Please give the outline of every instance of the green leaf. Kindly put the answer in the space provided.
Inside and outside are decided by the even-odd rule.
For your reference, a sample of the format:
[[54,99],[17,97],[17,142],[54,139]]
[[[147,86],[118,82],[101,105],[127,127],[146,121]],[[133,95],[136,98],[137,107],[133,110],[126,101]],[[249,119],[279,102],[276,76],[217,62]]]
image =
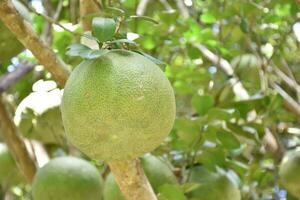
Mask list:
[[247,21],[244,19],[242,19],[240,25],[241,30],[245,33],[248,33],[249,31],[249,29]]
[[89,48],[89,47],[82,44],[71,44],[71,45],[67,47],[67,51],[66,54],[70,56],[78,56],[82,57],[82,55],[84,55],[91,51],[92,49]]
[[144,56],[153,62],[158,65],[163,66],[165,65],[165,63],[158,59],[153,57],[150,55],[146,53],[139,51],[134,51]]
[[225,148],[230,149],[236,149],[240,147],[240,143],[238,139],[230,132],[224,130],[220,130],[222,131],[217,132],[217,137],[218,139],[222,144]]
[[111,41],[108,43],[126,43],[130,44],[137,45],[134,41],[126,39],[119,39]]
[[98,39],[100,43],[101,42],[105,42],[112,39],[116,30],[116,22],[114,21],[115,20],[110,18],[94,17],[92,23],[92,35]]
[[158,200],[187,200],[187,199],[184,194],[179,185],[163,184],[159,189]]
[[192,99],[192,105],[200,115],[205,115],[214,105],[214,100],[212,96],[207,95],[203,95],[199,96],[200,95],[194,95]]
[[209,121],[214,120],[221,120],[228,121],[233,118],[237,118],[239,117],[239,113],[234,109],[224,109],[216,108],[212,108],[212,110],[211,108],[207,114],[208,115],[208,119]]
[[181,185],[181,189],[185,192],[183,193],[188,193],[200,187],[201,184],[197,183],[193,183],[189,182],[190,183],[185,183]]
[[152,18],[147,16],[138,16],[134,15],[129,17],[131,18],[129,19],[139,19],[147,21],[155,24],[159,24],[159,22]]
[[211,24],[217,21],[216,17],[212,14],[214,13],[207,12],[203,14],[202,14],[200,18],[200,20],[204,23]]
[[103,55],[109,51],[105,49],[97,50],[90,49],[90,48],[82,44],[73,44],[68,47],[68,51],[66,53],[67,55],[72,56],[78,56],[85,59],[94,59],[99,57]]

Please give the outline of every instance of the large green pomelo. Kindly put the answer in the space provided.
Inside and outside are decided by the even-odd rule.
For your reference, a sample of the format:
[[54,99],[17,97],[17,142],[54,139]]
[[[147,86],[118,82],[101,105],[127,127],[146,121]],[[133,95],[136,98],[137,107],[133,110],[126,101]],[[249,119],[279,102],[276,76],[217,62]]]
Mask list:
[[206,169],[203,167],[198,166],[191,169],[190,174],[191,172],[188,182],[197,183],[199,184],[199,187],[188,194],[189,199],[194,200],[241,200],[241,195],[239,190],[231,181],[225,174],[211,172]]
[[96,168],[91,164],[85,160],[74,157],[60,157],[52,160],[43,167],[39,169],[34,178],[32,186],[32,192],[34,200],[100,200],[102,196],[103,180]]
[[[20,53],[24,48],[23,46],[17,39],[1,21],[0,22],[0,63],[3,63],[9,60],[13,57]],[[23,4],[16,0],[12,0],[13,3],[16,8],[21,15],[23,17],[27,20],[30,21],[30,14],[26,7]]]
[[175,100],[173,90],[168,80],[158,66],[140,54],[123,50],[112,50],[98,59],[85,61],[75,68],[67,82],[64,91],[61,109],[63,122],[66,131],[67,137],[73,144],[83,152],[92,158],[96,159],[111,160],[123,160],[135,158],[153,150],[157,147],[169,133],[173,125],[175,116]]
[[5,188],[6,188],[21,181],[22,181],[22,175],[20,174],[15,161],[9,151],[5,143],[0,143],[0,185],[1,185]]
[[[64,133],[65,135],[61,117],[60,107],[62,95],[62,91],[54,87],[49,92],[46,87],[46,89],[40,89],[31,93],[25,98],[21,102],[17,107],[15,115],[14,120],[20,131],[26,138],[33,139],[37,140],[44,143],[63,143]],[[33,85],[33,88],[40,87],[51,84],[51,81],[44,81],[40,80]]]
[[[150,155],[146,155],[141,159],[141,163],[145,173],[155,193],[159,193],[159,187],[160,187],[165,184],[179,184],[169,165],[161,158]],[[104,188],[104,200],[125,200],[125,198],[119,188],[119,187],[115,181],[115,180],[112,173],[110,173],[106,179],[105,181]]]
[[298,198],[300,198],[300,149],[296,149],[298,150],[291,151],[286,154],[283,159],[280,165],[279,170],[280,183],[286,188],[289,193]]

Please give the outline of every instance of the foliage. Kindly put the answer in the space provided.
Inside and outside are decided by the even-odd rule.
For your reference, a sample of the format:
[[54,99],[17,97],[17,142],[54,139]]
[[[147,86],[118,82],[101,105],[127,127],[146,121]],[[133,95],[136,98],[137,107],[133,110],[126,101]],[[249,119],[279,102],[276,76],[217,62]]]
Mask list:
[[[171,83],[175,93],[177,114],[174,126],[170,134],[152,154],[166,157],[172,164],[181,185],[168,184],[160,188],[158,197],[163,200],[180,200],[188,198],[188,193],[197,190],[199,185],[187,181],[193,167],[200,165],[206,169],[215,172],[219,169],[225,170],[230,178],[239,187],[243,200],[294,199],[280,183],[278,166],[284,151],[295,149],[300,143],[299,115],[295,114],[295,108],[288,110],[288,99],[293,99],[295,104],[299,106],[299,95],[300,67],[299,50],[300,44],[299,11],[294,0],[285,0],[260,1],[252,0],[184,0],[181,5],[172,0],[151,1],[146,8],[144,16],[137,16],[136,12],[140,1],[134,0],[106,1],[99,1],[102,6],[101,12],[86,17],[94,18],[92,36],[84,33],[84,38],[94,41],[99,49],[92,49],[84,45],[74,44],[79,42],[78,33],[83,34],[78,21],[74,20],[71,1],[63,1],[63,8],[57,22],[68,28],[71,32],[54,25],[51,30],[52,40],[49,44],[65,62],[74,68],[83,59],[94,59],[105,55],[110,48],[122,48],[138,52],[159,65],[164,71]],[[17,85],[10,88],[5,95],[13,108],[31,91],[31,84],[40,78],[53,80],[49,73],[35,70],[26,79],[28,84]],[[37,62],[28,51],[24,51],[9,62],[1,63],[0,70],[1,75],[9,71],[21,60],[28,60],[35,63]],[[48,23],[44,18],[32,13],[34,29],[43,37]],[[250,96],[244,99],[241,94],[243,91],[235,89],[239,79]],[[217,57],[214,62],[199,46],[201,44]],[[235,73],[229,74],[223,70],[224,58]],[[53,9],[58,5],[60,1],[50,0]],[[284,95],[278,88],[284,90]],[[33,0],[27,3],[34,4]]]

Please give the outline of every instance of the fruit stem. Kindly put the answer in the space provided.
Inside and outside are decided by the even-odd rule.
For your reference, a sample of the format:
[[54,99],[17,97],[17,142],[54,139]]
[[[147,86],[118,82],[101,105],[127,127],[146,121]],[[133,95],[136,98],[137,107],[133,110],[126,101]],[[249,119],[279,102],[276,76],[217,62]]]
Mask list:
[[145,175],[140,163],[139,159],[133,159],[135,160],[123,161],[114,161],[108,162],[108,164],[114,176],[116,181],[127,200],[157,200],[157,199],[154,192]]

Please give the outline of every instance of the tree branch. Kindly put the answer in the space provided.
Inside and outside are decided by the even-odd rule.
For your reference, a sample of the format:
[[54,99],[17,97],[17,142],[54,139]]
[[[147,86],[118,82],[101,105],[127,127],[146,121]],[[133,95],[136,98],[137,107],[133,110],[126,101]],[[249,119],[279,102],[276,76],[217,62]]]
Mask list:
[[299,8],[300,10],[300,0],[295,0],[295,1]]
[[46,45],[45,43],[40,40],[38,36],[34,31],[30,24],[28,22],[24,21],[12,4],[11,0],[0,0],[0,18],[8,28],[26,48],[30,50],[32,53],[45,68],[52,74],[54,78],[62,87],[65,83],[69,74],[67,70],[64,62],[58,58],[51,48]]
[[28,182],[31,183],[35,174],[36,170],[36,168],[35,164],[31,158],[30,157],[28,152],[27,151],[24,143],[18,134],[16,134],[17,132],[16,128],[7,111],[4,104],[3,103],[0,97],[0,128],[5,141],[18,165],[18,166],[25,176]]
[[232,77],[229,81],[233,86],[233,90],[236,96],[243,100],[245,99],[249,99],[250,96],[249,95],[247,91],[243,86],[236,76],[235,77],[234,71],[232,67],[228,61],[216,55],[208,49],[203,45],[199,44],[195,44],[194,47],[195,47],[201,51],[204,56],[214,64],[217,66],[219,66],[227,75]]
[[15,68],[17,69],[12,72],[8,73],[0,77],[0,93],[4,92],[6,90],[12,85],[19,81],[21,79],[27,74],[32,71],[35,65],[31,63],[27,62],[22,62]]
[[121,161],[109,162],[108,164],[115,177],[116,181],[120,187],[121,190],[125,196],[127,200],[155,200],[157,199],[144,173],[139,160],[135,159],[136,160],[128,161]]

